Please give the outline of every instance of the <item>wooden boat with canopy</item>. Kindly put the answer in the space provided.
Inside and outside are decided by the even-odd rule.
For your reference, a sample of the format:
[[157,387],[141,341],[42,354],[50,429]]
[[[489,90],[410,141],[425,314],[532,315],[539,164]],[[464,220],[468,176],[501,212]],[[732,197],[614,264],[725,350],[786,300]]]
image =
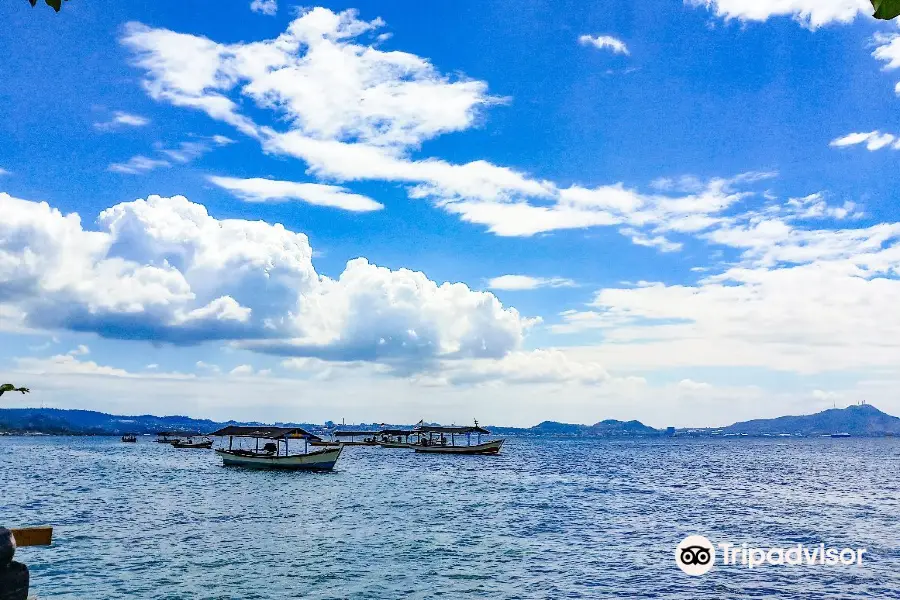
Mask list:
[[161,443],[170,444],[183,438],[203,435],[199,432],[195,431],[161,431],[156,433],[157,438],[154,442]]
[[378,439],[379,445],[386,448],[412,448],[416,445],[414,441],[410,441],[410,437],[417,436],[417,434],[414,430],[396,429],[384,429],[379,432]]
[[334,431],[332,434],[332,443],[353,446],[374,446],[378,445],[378,441],[379,431],[353,431],[348,430],[344,431]]
[[[482,442],[481,435],[490,435],[490,431],[479,426],[476,420],[475,426],[443,426],[419,425],[413,431],[419,435],[419,442],[413,446],[416,453],[479,455],[494,455],[498,454],[505,439],[498,439]],[[477,437],[473,444],[472,436],[473,432]],[[461,436],[465,436],[464,440],[459,440]],[[458,439],[461,443],[457,443]]]
[[191,437],[181,438],[174,440],[171,444],[174,448],[185,449],[211,449],[214,441],[205,436],[195,437]]
[[[228,437],[228,448],[218,448],[214,451],[222,457],[224,465],[251,468],[296,470],[332,470],[341,454],[342,447],[332,447],[310,452],[308,448],[310,440],[322,439],[300,428],[290,427],[242,426],[228,426],[208,435],[218,437]],[[291,454],[289,440],[303,440],[303,453]],[[248,439],[255,440],[255,448],[245,448],[241,442]],[[264,442],[260,448],[260,440]]]

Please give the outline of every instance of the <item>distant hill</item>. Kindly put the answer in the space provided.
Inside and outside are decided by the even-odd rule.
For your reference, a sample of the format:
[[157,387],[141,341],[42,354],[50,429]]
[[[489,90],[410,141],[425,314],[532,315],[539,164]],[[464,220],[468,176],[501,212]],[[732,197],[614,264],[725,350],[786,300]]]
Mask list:
[[[0,432],[20,433],[29,432],[77,435],[110,435],[154,433],[161,431],[197,431],[205,433],[229,425],[262,425],[258,422],[216,421],[179,416],[118,416],[94,411],[32,408],[0,409]],[[738,434],[753,436],[786,434],[808,436],[848,433],[854,436],[900,435],[900,418],[889,415],[870,405],[857,405],[842,409],[832,409],[811,415],[752,420],[717,429],[679,429],[677,434],[699,436]],[[614,437],[645,437],[666,435],[665,431],[655,429],[638,421],[603,420],[592,425],[574,424],[546,421],[530,428],[487,426],[493,433],[503,436]],[[305,423],[275,423],[280,425],[301,427],[313,433],[322,434],[324,429],[321,425]],[[376,424],[366,425],[341,425],[341,429],[379,429]],[[392,427],[412,428],[412,425],[392,425]]]
[[529,429],[521,430],[528,433],[538,435],[575,436],[600,436],[604,437],[617,436],[636,436],[661,435],[661,431],[645,425],[635,420],[626,422],[615,420],[605,420],[592,425],[569,424],[550,421],[545,421]]
[[[127,416],[118,416],[94,411],[41,408],[0,409],[0,431],[11,432],[37,432],[53,434],[96,435],[120,435],[124,433],[144,434],[162,431],[209,432],[227,425],[243,424],[252,425],[261,423],[217,422],[206,419],[195,419],[184,416],[157,416],[149,415]],[[288,424],[303,427],[303,424]]]
[[651,435],[661,435],[661,431],[649,426],[647,426],[636,420],[633,420],[625,422],[616,420],[605,420],[595,424],[589,428],[590,433],[594,435],[636,435],[640,436]]
[[552,421],[545,421],[535,426],[527,429],[522,429],[523,432],[528,432],[536,434],[551,435],[558,435],[571,436],[584,435],[587,428],[587,425],[561,423]]
[[870,405],[855,405],[842,409],[830,409],[812,415],[798,416],[786,416],[770,419],[760,419],[737,423],[723,429],[724,434],[770,435],[789,434],[809,436],[848,433],[854,436],[875,436],[889,434],[900,434],[900,418],[889,415]]

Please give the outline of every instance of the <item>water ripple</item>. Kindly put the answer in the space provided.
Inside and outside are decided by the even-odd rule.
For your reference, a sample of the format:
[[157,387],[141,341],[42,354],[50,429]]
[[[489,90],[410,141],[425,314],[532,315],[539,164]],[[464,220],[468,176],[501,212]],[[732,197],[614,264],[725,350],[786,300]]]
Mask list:
[[[333,474],[280,473],[223,468],[211,452],[178,450],[144,440],[132,445],[104,438],[0,438],[0,519],[6,526],[55,525],[52,548],[23,548],[16,554],[32,568],[33,591],[42,599],[129,598],[175,599],[366,598],[813,598],[897,598],[900,587],[900,493],[900,444],[892,440],[672,440],[668,441],[510,440],[499,457],[437,456],[377,448],[348,448]],[[673,548],[685,535],[696,533],[718,540],[787,547],[799,543],[866,547],[867,563],[851,568],[766,567],[752,570],[721,566],[702,578],[688,578],[674,566]]]

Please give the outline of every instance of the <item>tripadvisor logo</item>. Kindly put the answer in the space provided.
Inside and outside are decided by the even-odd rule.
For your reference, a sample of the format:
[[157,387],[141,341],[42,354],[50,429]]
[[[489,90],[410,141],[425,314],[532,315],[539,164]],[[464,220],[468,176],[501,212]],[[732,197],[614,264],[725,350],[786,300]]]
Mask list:
[[728,566],[741,566],[751,569],[766,565],[794,565],[809,566],[813,565],[836,566],[861,565],[866,548],[841,548],[827,547],[822,543],[810,546],[800,544],[787,548],[762,548],[752,547],[745,543],[740,545],[720,542],[716,546],[704,536],[692,535],[681,541],[675,549],[675,559],[678,566],[684,573],[694,576],[704,575],[710,571],[716,562],[716,548],[721,552],[721,564]]
[[715,562],[715,550],[713,545],[706,537],[697,535],[692,535],[681,541],[676,548],[675,553],[676,564],[685,573],[692,576],[697,576],[706,574],[713,566]]

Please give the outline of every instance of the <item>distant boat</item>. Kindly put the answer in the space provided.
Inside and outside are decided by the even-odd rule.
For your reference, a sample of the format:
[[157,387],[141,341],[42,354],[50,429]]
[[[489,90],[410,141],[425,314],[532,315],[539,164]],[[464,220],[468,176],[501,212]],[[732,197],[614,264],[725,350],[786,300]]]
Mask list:
[[189,438],[184,439],[177,439],[170,443],[174,448],[187,449],[208,449],[212,448],[213,442],[212,440],[204,438],[199,439]]
[[[419,436],[420,441],[414,445],[415,452],[420,453],[471,455],[494,455],[498,454],[505,439],[493,440],[481,443],[481,434],[490,435],[490,431],[478,426],[477,421],[474,426],[431,426],[423,425],[417,426],[414,430]],[[465,436],[465,443],[457,444],[457,436]],[[473,433],[478,434],[474,444],[471,438]],[[436,434],[440,435],[437,439],[433,438]],[[448,441],[446,434],[451,435]]]
[[136,443],[137,439],[135,435],[133,434],[126,434],[121,437],[121,442],[126,443]]
[[[336,431],[332,433],[332,441],[324,444],[314,443],[314,445],[329,445],[340,444],[352,446],[375,446],[379,445],[378,438],[380,431],[351,431]],[[356,438],[362,438],[361,440]]]
[[172,444],[177,441],[185,438],[198,437],[202,435],[199,431],[162,431],[156,433],[157,437],[156,442],[161,443]]
[[847,438],[851,437],[851,433],[835,433],[830,435],[830,437],[835,438]]
[[[229,438],[228,449],[218,448],[214,451],[222,457],[224,466],[238,466],[248,468],[299,470],[332,470],[341,454],[342,446],[308,452],[309,441],[322,441],[319,437],[299,428],[236,426],[229,426],[208,435]],[[289,454],[289,440],[300,440],[304,441],[304,453]],[[255,440],[255,449],[234,448],[234,438]],[[259,440],[266,440],[261,449]]]
[[419,435],[414,430],[394,429],[384,429],[379,432],[378,439],[379,445],[385,448],[411,448],[415,447],[415,443],[410,441],[410,437]]

